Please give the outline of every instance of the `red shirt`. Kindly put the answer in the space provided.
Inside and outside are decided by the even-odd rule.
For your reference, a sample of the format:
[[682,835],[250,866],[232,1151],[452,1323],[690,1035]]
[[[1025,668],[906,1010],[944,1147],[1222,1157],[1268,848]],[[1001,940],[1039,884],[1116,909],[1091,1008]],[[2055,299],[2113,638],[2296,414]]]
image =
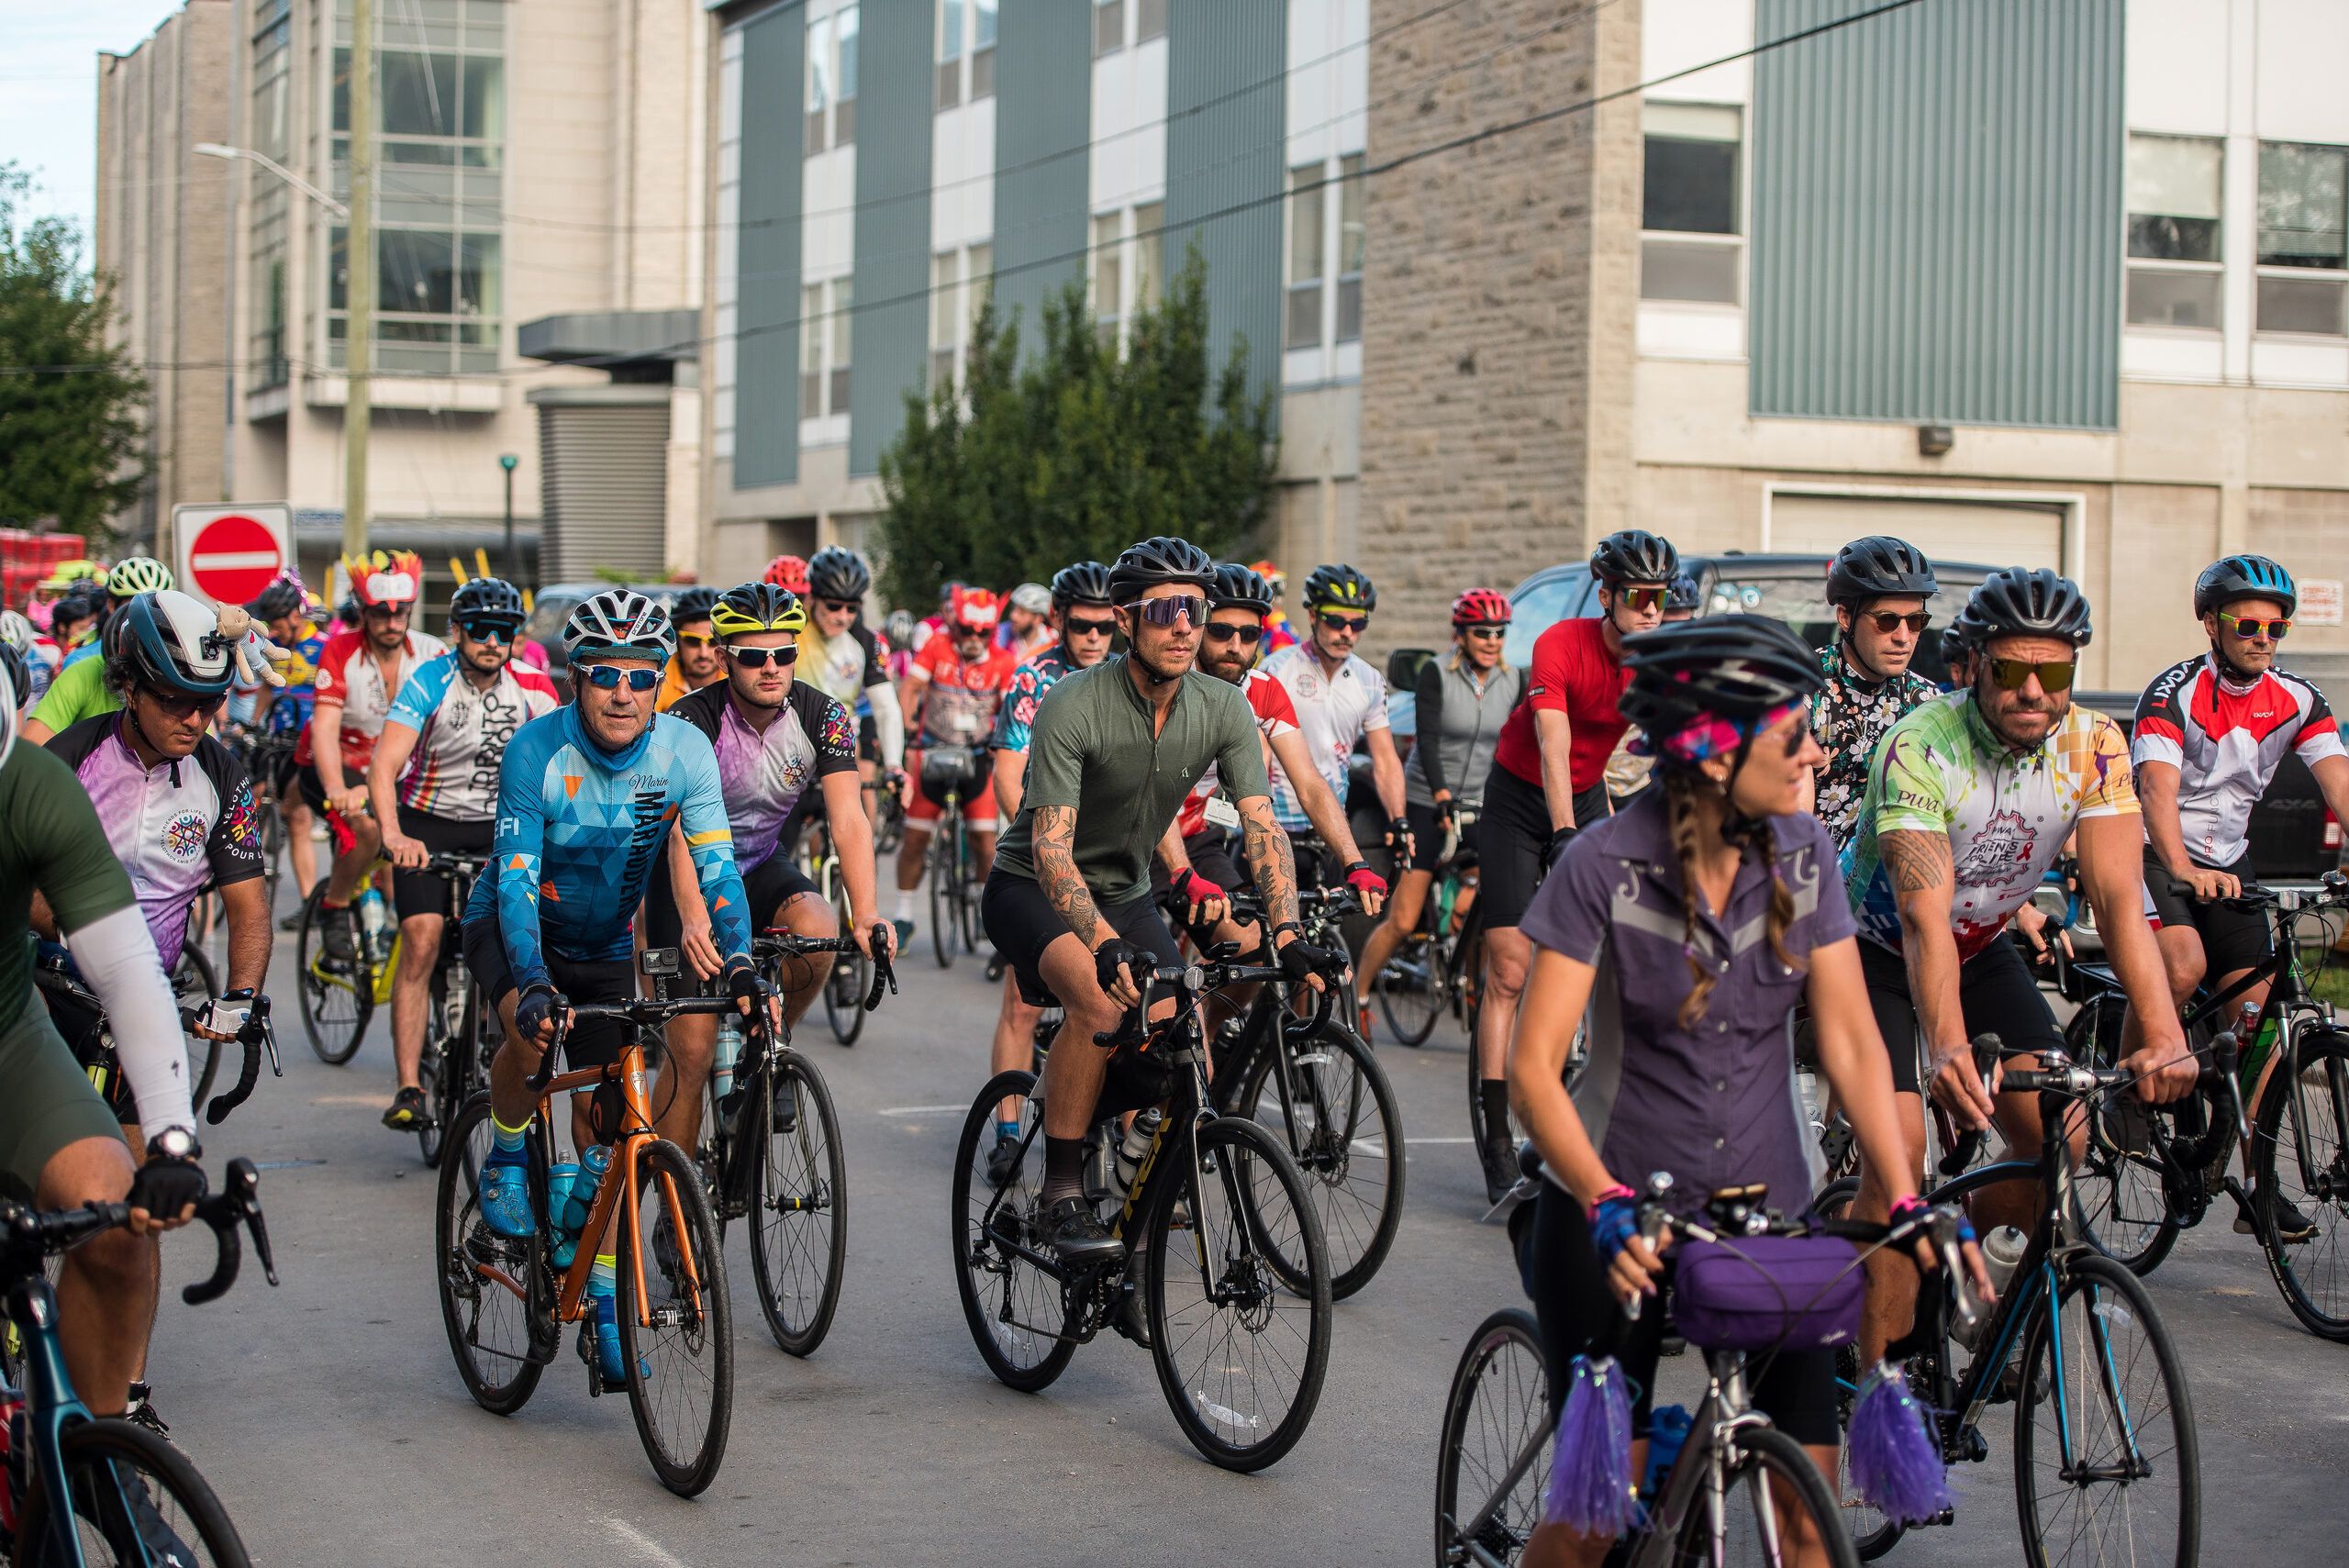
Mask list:
[[[448,651],[439,638],[413,630],[407,633],[395,681],[387,684],[362,629],[348,629],[330,637],[318,655],[315,681],[316,701],[343,705],[339,738],[345,788],[363,784],[372,750],[399,690],[424,662]],[[295,757],[297,765],[313,763],[315,718],[299,732]]]
[[1532,712],[1542,709],[1564,712],[1570,722],[1569,772],[1572,790],[1578,795],[1600,783],[1608,761],[1629,725],[1618,712],[1618,701],[1631,675],[1606,646],[1602,618],[1579,617],[1558,621],[1536,639],[1523,698],[1506,720],[1497,741],[1496,762],[1530,785],[1542,787],[1542,757]]
[[[1293,700],[1283,683],[1258,668],[1248,670],[1242,686],[1263,735],[1268,740],[1298,728]],[[1218,767],[1211,762],[1179,809],[1176,826],[1179,835],[1187,840],[1208,827],[1205,815],[1208,800],[1217,793],[1219,784]]]
[[1011,651],[990,648],[981,660],[966,664],[957,657],[951,636],[931,637],[913,659],[912,673],[924,680],[919,725],[925,745],[983,745],[993,728],[997,708],[1020,659]]

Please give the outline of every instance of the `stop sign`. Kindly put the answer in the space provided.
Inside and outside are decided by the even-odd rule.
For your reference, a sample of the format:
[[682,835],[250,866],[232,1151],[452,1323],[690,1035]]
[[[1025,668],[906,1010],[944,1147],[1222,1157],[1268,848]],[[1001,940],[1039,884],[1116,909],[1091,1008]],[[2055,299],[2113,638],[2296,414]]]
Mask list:
[[283,569],[285,558],[276,534],[262,522],[240,513],[229,513],[202,524],[185,548],[190,578],[195,589],[217,603],[240,605],[257,595]]

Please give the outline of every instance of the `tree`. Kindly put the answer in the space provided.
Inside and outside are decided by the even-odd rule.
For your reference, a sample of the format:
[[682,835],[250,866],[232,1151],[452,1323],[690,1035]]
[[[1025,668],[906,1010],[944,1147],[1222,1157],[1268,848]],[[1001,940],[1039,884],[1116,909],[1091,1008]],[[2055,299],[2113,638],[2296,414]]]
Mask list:
[[51,515],[72,531],[88,535],[135,501],[146,483],[139,415],[149,390],[129,352],[106,340],[114,312],[111,281],[83,270],[81,239],[69,220],[54,217],[17,220],[32,182],[17,165],[0,162],[0,523],[21,527]]
[[1097,328],[1079,282],[1044,301],[1041,350],[1021,363],[1018,319],[1001,319],[990,301],[974,322],[964,382],[907,394],[905,423],[878,464],[889,506],[881,522],[885,595],[897,606],[929,606],[944,581],[959,579],[998,587],[1024,581],[1046,582],[1061,567],[1085,558],[1109,562],[1130,542],[1158,534],[1181,536],[1219,555],[1238,545],[1264,517],[1278,458],[1272,393],[1250,394],[1248,343],[1237,335],[1219,374],[1209,371],[1205,263],[1196,245],[1159,306],[1134,314],[1124,355]]

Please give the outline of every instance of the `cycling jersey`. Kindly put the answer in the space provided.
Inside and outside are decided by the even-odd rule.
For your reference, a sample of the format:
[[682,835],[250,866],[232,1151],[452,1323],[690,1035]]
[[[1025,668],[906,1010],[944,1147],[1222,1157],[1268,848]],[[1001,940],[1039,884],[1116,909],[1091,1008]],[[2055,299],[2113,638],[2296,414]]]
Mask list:
[[1047,623],[1040,619],[1024,637],[1015,633],[1008,618],[998,623],[990,640],[994,648],[1012,652],[1022,662],[1037,657],[1058,642],[1057,635]]
[[1813,701],[1813,727],[1827,758],[1818,771],[1815,812],[1840,850],[1849,843],[1856,828],[1874,754],[1884,734],[1901,717],[1941,694],[1939,686],[1910,670],[1881,682],[1868,682],[1853,667],[1840,643],[1820,651],[1825,691]]
[[[1241,688],[1255,716],[1259,730],[1267,741],[1298,730],[1297,712],[1283,683],[1260,668],[1247,671]],[[1177,830],[1186,840],[1208,828],[1207,805],[1220,786],[1219,769],[1211,761],[1184,802],[1176,820]],[[1267,764],[1275,771],[1279,767],[1275,758]]]
[[882,666],[880,643],[875,634],[863,625],[852,623],[842,636],[823,639],[811,629],[798,639],[804,662],[796,669],[797,682],[807,683],[854,711],[868,688],[887,684],[888,678]]
[[316,672],[328,639],[319,628],[306,620],[291,642],[281,644],[292,656],[282,671],[287,684],[277,691],[267,716],[267,728],[273,735],[306,730],[314,712]]
[[[423,663],[448,651],[440,639],[412,630],[406,634],[395,680],[387,684],[363,630],[346,630],[330,638],[321,651],[315,677],[315,703],[340,703],[342,710],[339,734],[341,765],[347,784],[362,779],[375,740],[399,691]],[[294,757],[298,766],[315,762],[314,724],[303,727]]]
[[116,712],[123,706],[123,698],[106,684],[103,662],[83,662],[59,673],[51,681],[30,717],[57,734],[91,717]]
[[468,822],[488,821],[495,814],[502,758],[521,726],[560,706],[559,696],[548,675],[507,662],[486,693],[478,689],[458,671],[459,655],[446,652],[426,662],[403,684],[384,720],[417,731],[417,739],[400,787],[399,803],[442,818]]
[[1059,680],[1077,668],[1067,660],[1065,648],[1056,645],[1017,667],[999,707],[989,746],[991,750],[1027,753],[1030,744],[1034,719],[1046,692]]
[[663,850],[673,825],[681,827],[712,917],[714,939],[725,958],[748,957],[751,935],[744,889],[735,865],[716,758],[703,733],[671,715],[656,715],[646,731],[618,752],[607,751],[588,735],[575,703],[526,724],[507,749],[501,771],[491,870],[476,880],[464,921],[495,917],[517,989],[549,982],[548,958],[573,964],[629,960],[634,914],[656,869],[666,875]]
[[66,653],[63,662],[63,668],[73,668],[82,663],[98,659],[101,651],[101,642],[95,635],[86,639]]
[[2205,866],[2229,867],[2246,851],[2248,820],[2288,750],[2310,763],[2344,754],[2336,724],[2321,692],[2307,679],[2272,669],[2247,684],[2224,677],[2208,653],[2169,667],[2150,684],[2138,704],[2132,750],[2134,762],[2163,762],[2180,770],[2176,800],[2186,850]]
[[708,740],[715,753],[726,812],[735,829],[734,862],[745,878],[775,853],[785,825],[813,781],[841,772],[855,773],[855,724],[843,706],[805,681],[794,679],[780,712],[763,732],[746,722],[730,695],[730,683],[720,683],[689,695],[672,710],[672,717],[690,724]]
[[32,984],[33,944],[28,918],[31,894],[39,888],[70,944],[73,933],[102,917],[132,907],[138,898],[85,792],[66,762],[49,749],[19,743],[0,766],[0,1018],[13,1023],[25,1007]]
[[990,649],[977,662],[965,663],[956,656],[952,638],[933,637],[916,656],[911,673],[918,689],[922,691],[920,725],[923,746],[981,745],[991,730],[1005,691],[1019,662],[1009,651]]
[[1899,830],[1945,833],[1951,842],[1955,884],[1950,915],[1962,962],[1987,946],[2042,880],[2081,819],[2139,813],[2126,743],[2112,719],[2075,704],[2035,750],[2018,757],[1990,732],[1970,691],[1946,695],[1925,704],[1894,725],[1877,748],[1856,832],[1840,860],[1862,935],[1896,952],[1902,949],[1898,902],[1876,846],[1879,833]]
[[108,714],[83,720],[51,740],[48,747],[72,770],[96,810],[109,843],[126,871],[165,970],[179,962],[193,904],[211,885],[226,886],[264,875],[266,867],[257,831],[253,796],[245,768],[221,742],[205,734],[191,755],[148,768],[122,735],[122,717]]
[[1540,710],[1565,712],[1571,731],[1568,758],[1571,790],[1579,796],[1602,781],[1608,760],[1628,726],[1616,706],[1631,677],[1607,645],[1601,617],[1577,617],[1556,622],[1536,639],[1527,675],[1524,698],[1503,724],[1496,747],[1495,762],[1528,784],[1542,787],[1542,753],[1533,715]]
[[[1312,648],[1300,644],[1270,656],[1260,668],[1286,688],[1315,767],[1341,804],[1347,795],[1349,761],[1356,740],[1369,730],[1389,728],[1384,680],[1377,670],[1358,656],[1349,655],[1333,676],[1327,674]],[[1292,782],[1275,761],[1270,770],[1273,806],[1276,821],[1287,831],[1306,831],[1310,826]]]

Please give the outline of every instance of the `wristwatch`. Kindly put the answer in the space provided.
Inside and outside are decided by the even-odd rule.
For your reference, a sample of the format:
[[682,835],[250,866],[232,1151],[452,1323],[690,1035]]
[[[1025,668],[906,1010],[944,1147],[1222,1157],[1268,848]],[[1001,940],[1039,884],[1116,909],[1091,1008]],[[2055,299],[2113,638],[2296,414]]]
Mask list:
[[147,1148],[148,1157],[181,1160],[199,1159],[203,1151],[195,1135],[187,1129],[180,1127],[170,1127],[150,1140]]

